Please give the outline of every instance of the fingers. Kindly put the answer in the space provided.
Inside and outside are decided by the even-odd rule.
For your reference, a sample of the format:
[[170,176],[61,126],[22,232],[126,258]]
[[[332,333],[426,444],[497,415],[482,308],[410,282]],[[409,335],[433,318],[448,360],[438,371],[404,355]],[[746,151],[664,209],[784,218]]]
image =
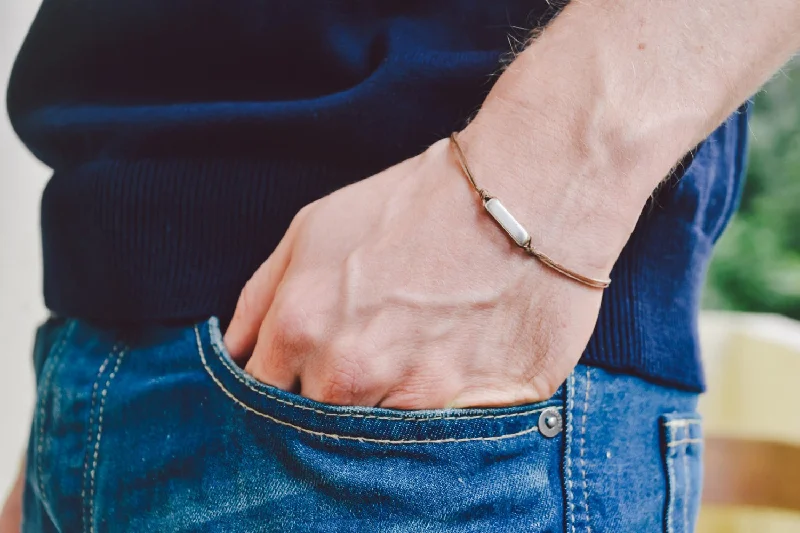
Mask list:
[[294,335],[294,328],[290,331],[283,327],[284,319],[279,317],[279,305],[269,310],[260,328],[256,344],[252,351],[252,355],[244,370],[259,381],[290,392],[300,393],[299,369],[302,362],[300,355],[305,347],[311,348],[303,341],[304,337]]
[[397,364],[390,358],[378,358],[355,343],[337,335],[338,328],[329,325],[330,312],[317,309],[308,299],[303,297],[303,290],[292,286],[292,281],[281,285],[276,298],[263,323],[256,346],[245,370],[260,381],[326,404],[376,406],[384,396],[389,386],[400,378],[396,374]]
[[302,387],[301,394],[305,397],[327,404],[342,405],[377,406],[386,393],[395,377],[393,373],[394,365],[388,360],[369,357],[365,354],[350,350],[344,352],[337,348],[329,348],[327,352],[308,359],[302,370]]
[[276,291],[290,262],[292,245],[296,231],[297,222],[297,216],[294,221],[274,251],[269,257],[259,268],[245,285],[239,297],[233,318],[224,336],[224,342],[231,356],[235,360],[242,361],[251,353],[257,341],[260,328],[274,299]]
[[290,257],[288,246],[284,238],[269,258],[264,262],[245,285],[239,297],[233,318],[224,336],[224,342],[232,358],[241,359],[250,354],[256,342],[261,324],[271,305],[277,288],[288,265]]

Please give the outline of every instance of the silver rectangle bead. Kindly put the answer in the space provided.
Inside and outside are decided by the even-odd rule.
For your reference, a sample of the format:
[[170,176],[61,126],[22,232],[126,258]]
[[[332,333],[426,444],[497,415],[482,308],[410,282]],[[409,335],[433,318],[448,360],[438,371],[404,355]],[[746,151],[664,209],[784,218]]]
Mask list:
[[484,202],[484,206],[487,211],[494,219],[505,231],[518,246],[523,246],[529,241],[530,236],[526,229],[518,222],[497,198],[492,197]]

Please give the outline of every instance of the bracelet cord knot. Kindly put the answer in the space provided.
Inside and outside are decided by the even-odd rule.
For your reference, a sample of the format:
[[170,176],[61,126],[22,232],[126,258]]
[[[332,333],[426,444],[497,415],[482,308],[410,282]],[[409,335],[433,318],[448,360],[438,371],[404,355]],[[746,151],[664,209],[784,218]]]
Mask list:
[[542,264],[566,277],[589,287],[603,289],[610,285],[611,279],[598,279],[585,276],[562,265],[534,247],[530,235],[527,231],[505,207],[500,200],[478,185],[467,163],[466,158],[454,132],[450,136],[450,142],[462,172],[481,199],[484,208],[517,246],[521,248],[529,255],[539,260]]

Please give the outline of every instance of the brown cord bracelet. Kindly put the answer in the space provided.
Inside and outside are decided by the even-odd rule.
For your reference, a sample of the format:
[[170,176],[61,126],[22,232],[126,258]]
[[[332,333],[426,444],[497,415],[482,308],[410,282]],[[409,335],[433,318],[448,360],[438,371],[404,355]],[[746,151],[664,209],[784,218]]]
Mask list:
[[479,195],[485,209],[495,221],[507,234],[516,245],[548,267],[573,280],[590,287],[604,289],[610,285],[611,279],[596,279],[585,276],[565,267],[532,246],[530,234],[505,207],[497,198],[492,196],[484,189],[478,186],[469,168],[464,154],[457,140],[455,131],[450,137],[451,145],[461,168],[464,174],[473,188]]

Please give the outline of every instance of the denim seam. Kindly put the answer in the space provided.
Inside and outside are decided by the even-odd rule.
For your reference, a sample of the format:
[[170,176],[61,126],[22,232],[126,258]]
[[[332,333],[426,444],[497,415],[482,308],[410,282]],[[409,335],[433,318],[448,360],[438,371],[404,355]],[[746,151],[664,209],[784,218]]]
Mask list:
[[198,329],[195,326],[195,331],[199,356],[202,364],[208,374],[219,389],[234,402],[246,410],[280,425],[292,428],[301,432],[321,437],[328,437],[338,440],[348,440],[366,443],[385,444],[431,444],[482,441],[498,441],[538,432],[538,425],[514,433],[488,437],[477,437],[459,438],[402,440],[378,439],[322,432],[313,430],[290,423],[261,412],[245,404],[224,387],[208,365],[202,345]]
[[90,519],[87,515],[89,504],[86,498],[86,494],[89,475],[89,458],[92,448],[95,420],[94,421],[95,414],[97,395],[101,379],[112,357],[117,353],[118,347],[115,345],[103,362],[100,367],[92,387],[92,392],[90,405],[88,429],[87,430],[86,448],[84,460],[83,478],[81,494],[82,504],[82,512],[83,530],[88,532],[89,528],[88,524]]
[[[119,350],[114,368],[108,377],[102,391],[98,410],[97,431],[94,443],[94,447],[91,471],[89,477],[89,484],[90,482],[88,509],[89,527],[89,532],[94,533],[95,529],[94,524],[94,506],[95,484],[95,478],[99,457],[100,443],[102,435],[103,421],[103,413],[108,392],[111,383],[118,371],[124,357],[127,352],[125,346]],[[116,345],[112,352],[116,350]]]
[[575,533],[574,512],[574,499],[572,475],[572,462],[571,458],[572,448],[572,439],[573,427],[572,422],[574,415],[575,369],[568,378],[567,393],[567,426],[565,462],[566,480],[566,497],[567,501],[566,512],[566,527],[570,533]]
[[[494,415],[467,415],[430,417],[422,415],[418,416],[384,416],[349,413],[332,413],[306,406],[296,404],[288,400],[282,399],[256,388],[234,372],[229,366],[218,347],[212,341],[211,346],[223,365],[234,378],[252,391],[267,398],[294,408],[313,412],[320,415],[334,417],[357,418],[396,421],[409,421],[422,422],[448,420],[497,419],[527,416],[552,408],[560,409],[556,406],[538,408],[517,413]],[[195,325],[195,333],[199,349],[202,351],[199,331]]]
[[588,497],[588,486],[586,478],[585,459],[584,460],[585,450],[585,442],[586,422],[589,405],[589,399],[591,383],[591,367],[587,368],[587,376],[583,412],[581,418],[581,432],[579,454],[581,467],[580,471],[582,479],[582,484],[586,525],[586,532],[591,533]]
[[44,449],[45,431],[46,406],[51,380],[66,345],[75,327],[75,322],[70,322],[63,330],[54,346],[51,350],[52,362],[48,368],[42,384],[42,393],[39,399],[39,406],[38,411],[39,415],[38,426],[36,462],[37,482],[39,493],[43,506],[52,517],[53,509],[48,501],[44,490],[42,460],[42,454]]

